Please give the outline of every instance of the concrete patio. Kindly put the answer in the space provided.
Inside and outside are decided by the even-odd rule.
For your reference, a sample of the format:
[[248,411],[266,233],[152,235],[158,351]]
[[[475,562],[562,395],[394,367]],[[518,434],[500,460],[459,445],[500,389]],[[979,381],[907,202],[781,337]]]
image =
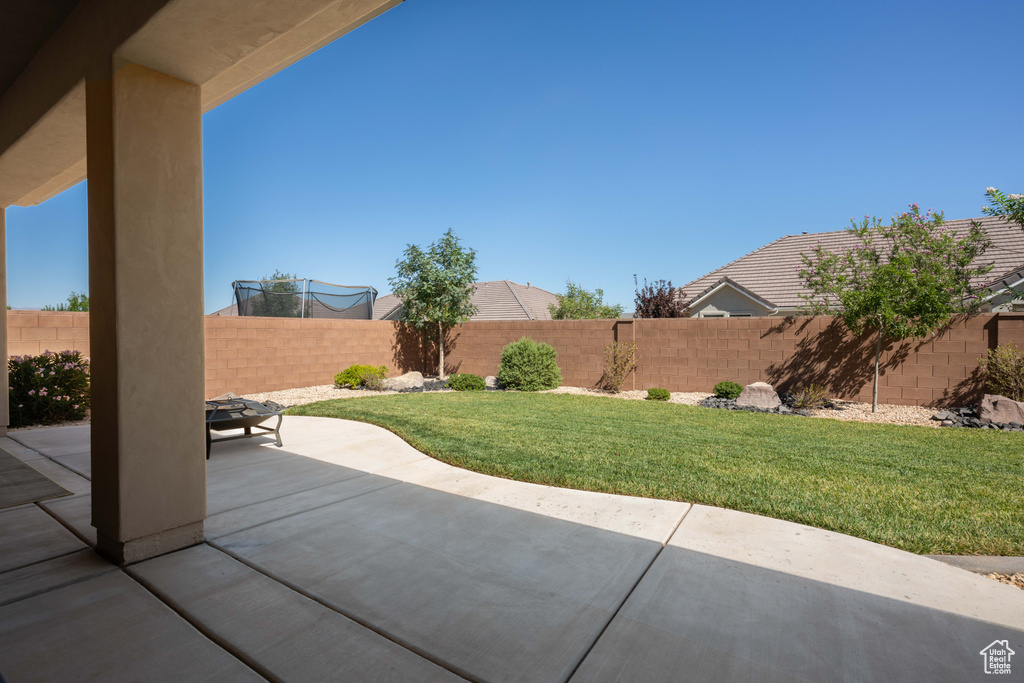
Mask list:
[[208,465],[206,542],[120,569],[92,551],[89,427],[61,427],[11,433],[0,445],[74,493],[69,497],[0,510],[0,672],[9,682],[85,680],[209,680],[750,681],[961,681],[985,678],[980,651],[997,639],[1024,647],[1024,592],[923,557],[819,529],[711,507],[550,488],[478,475],[431,460],[384,430],[355,422],[288,416],[282,429],[284,449],[264,437],[215,445]]

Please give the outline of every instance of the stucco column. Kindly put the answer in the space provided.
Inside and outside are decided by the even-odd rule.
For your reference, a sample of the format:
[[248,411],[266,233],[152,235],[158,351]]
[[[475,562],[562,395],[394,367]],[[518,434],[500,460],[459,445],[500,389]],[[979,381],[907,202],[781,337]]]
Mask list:
[[5,208],[0,207],[0,312],[0,352],[0,356],[3,360],[4,365],[0,382],[0,436],[6,435],[9,424],[9,379],[7,369],[8,347],[7,302],[6,247]]
[[86,80],[89,226],[90,332],[92,387],[92,523],[97,528],[98,550],[117,563],[130,563],[202,541],[206,504],[204,405],[203,266],[201,114],[200,87],[138,65],[116,62],[108,76]]

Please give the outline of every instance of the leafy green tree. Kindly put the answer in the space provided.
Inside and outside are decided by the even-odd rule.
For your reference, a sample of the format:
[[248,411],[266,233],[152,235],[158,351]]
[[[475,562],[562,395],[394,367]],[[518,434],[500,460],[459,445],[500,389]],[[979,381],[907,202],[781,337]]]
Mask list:
[[87,294],[83,292],[79,293],[73,291],[67,298],[66,303],[59,304],[55,307],[49,305],[43,306],[41,310],[46,311],[89,312],[89,299]]
[[1017,223],[1024,231],[1024,194],[1006,194],[995,188],[988,187],[986,193],[990,206],[982,209],[984,215],[1002,217],[1008,222]]
[[404,253],[405,258],[396,262],[397,276],[388,279],[394,294],[402,301],[404,309],[404,322],[422,330],[436,330],[439,355],[438,377],[445,378],[444,358],[446,334],[451,328],[468,320],[478,309],[470,303],[477,274],[474,250],[462,248],[456,235],[449,229],[439,240],[433,243],[425,251],[416,245],[408,245]]
[[622,317],[624,309],[622,305],[608,305],[603,302],[603,289],[596,289],[591,293],[570,280],[566,282],[566,294],[555,294],[559,305],[552,304],[548,307],[553,319],[557,320],[580,319],[609,319]]
[[260,281],[266,283],[263,288],[263,292],[253,297],[252,308],[252,315],[264,317],[302,317],[302,307],[301,290],[295,274],[285,273],[275,270],[274,275],[261,277]]
[[859,225],[854,221],[848,231],[858,239],[859,245],[840,253],[828,252],[820,244],[811,255],[802,254],[803,268],[799,273],[809,292],[801,295],[810,314],[836,314],[855,335],[871,329],[876,333],[876,346],[872,410],[877,411],[879,363],[883,343],[932,334],[957,315],[976,313],[980,304],[979,289],[971,286],[972,279],[989,272],[993,266],[974,265],[992,243],[976,221],[967,234],[960,238],[942,226],[944,215],[930,211],[921,216],[918,204],[911,204],[911,210],[895,216],[891,225],[882,225],[878,219],[865,217]]

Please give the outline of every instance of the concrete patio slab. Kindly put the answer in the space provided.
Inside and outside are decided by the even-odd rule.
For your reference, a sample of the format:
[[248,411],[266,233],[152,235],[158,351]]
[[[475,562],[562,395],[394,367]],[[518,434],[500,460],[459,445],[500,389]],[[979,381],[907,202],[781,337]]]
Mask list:
[[380,477],[357,476],[352,478],[241,507],[236,508],[212,515],[204,523],[206,539],[214,539],[288,516],[322,507],[384,487],[399,484],[397,480]]
[[52,460],[86,479],[91,479],[91,456],[90,452],[86,451],[87,452],[53,457]]
[[84,550],[22,568],[0,573],[0,606],[88,578],[117,570],[115,566],[105,560],[91,550]]
[[40,505],[58,519],[83,541],[91,546],[96,546],[96,531],[91,522],[91,494],[40,501]]
[[90,451],[90,425],[76,425],[74,426],[52,427],[24,430],[8,433],[9,438],[48,457],[62,456]]
[[2,437],[0,440],[0,449],[25,462],[46,457],[39,453],[21,444],[8,437]]
[[695,506],[682,525],[574,676],[577,681],[687,680],[692,681],[751,680],[808,681],[965,681],[985,678],[979,652],[997,638],[1024,643],[1024,592],[907,553],[843,535],[739,512]]
[[[213,544],[433,660],[462,675],[490,681],[566,679],[662,547],[660,543],[404,483],[221,538]],[[656,522],[663,528],[672,529],[678,518],[674,513]]]
[[85,680],[106,681],[260,681],[264,679],[210,640],[123,572],[116,571],[47,592],[0,607],[0,670],[9,681],[21,683]]
[[85,544],[44,511],[37,506],[32,506],[0,511],[0,572],[5,572],[88,548]]
[[258,670],[280,680],[318,683],[331,680],[352,681],[459,681],[463,679],[324,606],[267,577],[207,545],[202,545],[130,567],[129,572],[188,619],[207,632],[215,633],[218,640]]

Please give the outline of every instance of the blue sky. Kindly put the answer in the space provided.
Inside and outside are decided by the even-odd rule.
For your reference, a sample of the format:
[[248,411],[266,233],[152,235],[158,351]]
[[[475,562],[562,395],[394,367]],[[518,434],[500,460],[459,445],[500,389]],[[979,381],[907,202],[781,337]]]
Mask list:
[[[207,312],[230,304],[232,279],[255,279],[276,269],[331,283],[374,285],[382,295],[406,244],[429,244],[449,228],[478,253],[479,279],[525,281],[558,292],[568,277],[632,311],[633,274],[681,285],[785,234],[843,229],[854,215],[890,216],[912,202],[944,210],[948,219],[980,216],[985,186],[1024,192],[1023,92],[1015,86],[1024,2],[718,2],[567,0],[410,0],[204,116],[205,282]],[[86,190],[84,183],[37,207],[7,209],[9,301],[16,308],[55,304],[88,287]]]

